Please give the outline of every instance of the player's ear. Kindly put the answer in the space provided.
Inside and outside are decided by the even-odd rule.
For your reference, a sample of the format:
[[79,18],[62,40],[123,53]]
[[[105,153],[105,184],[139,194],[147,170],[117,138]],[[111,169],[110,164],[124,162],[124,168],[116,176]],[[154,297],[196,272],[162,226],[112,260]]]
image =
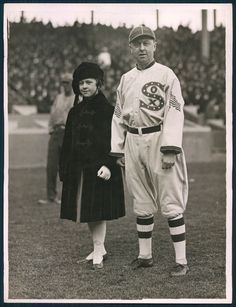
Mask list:
[[132,47],[130,43],[129,46],[130,52],[132,55]]
[[154,42],[154,51],[156,51],[157,46],[157,42],[155,40]]

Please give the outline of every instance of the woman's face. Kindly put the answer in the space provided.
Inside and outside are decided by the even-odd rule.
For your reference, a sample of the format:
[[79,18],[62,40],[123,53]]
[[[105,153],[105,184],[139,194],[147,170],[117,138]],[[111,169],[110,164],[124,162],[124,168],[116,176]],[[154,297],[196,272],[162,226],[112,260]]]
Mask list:
[[84,79],[80,81],[79,82],[79,89],[82,95],[82,96],[86,97],[90,97],[94,95],[98,92],[97,83],[96,79],[90,78],[86,79]]

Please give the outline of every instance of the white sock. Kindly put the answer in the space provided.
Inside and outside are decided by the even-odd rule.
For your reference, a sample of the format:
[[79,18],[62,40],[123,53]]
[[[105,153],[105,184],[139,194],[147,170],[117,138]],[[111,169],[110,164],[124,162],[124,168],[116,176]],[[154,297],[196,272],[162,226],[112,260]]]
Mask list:
[[175,259],[176,263],[183,264],[187,264],[186,254],[186,250],[185,227],[184,218],[182,214],[181,214],[176,217],[172,219],[169,219],[168,222],[170,233],[173,242],[175,253]]
[[152,257],[152,233],[154,225],[154,222],[153,215],[145,217],[137,217],[136,224],[138,233],[139,243],[139,254],[138,258],[147,259],[153,258]]

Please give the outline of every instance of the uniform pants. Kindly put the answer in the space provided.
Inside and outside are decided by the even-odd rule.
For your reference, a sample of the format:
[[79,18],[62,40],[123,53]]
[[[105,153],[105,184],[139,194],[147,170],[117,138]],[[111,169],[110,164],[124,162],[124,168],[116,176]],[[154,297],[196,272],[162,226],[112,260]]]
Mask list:
[[64,134],[64,130],[62,129],[58,129],[58,130],[50,134],[49,142],[48,144],[47,165],[47,198],[51,200],[54,200],[57,196],[57,179],[59,167],[59,160],[60,152],[62,145]]
[[188,184],[187,171],[184,153],[178,154],[176,157],[176,164],[170,169],[162,169],[162,165],[161,160],[163,155],[160,151],[161,137],[161,131],[142,135],[127,133],[125,148],[125,167],[127,186],[130,193],[134,200],[134,213],[138,216],[146,216],[156,213],[159,206],[163,215],[168,218],[172,218],[184,212],[186,206],[188,194]]

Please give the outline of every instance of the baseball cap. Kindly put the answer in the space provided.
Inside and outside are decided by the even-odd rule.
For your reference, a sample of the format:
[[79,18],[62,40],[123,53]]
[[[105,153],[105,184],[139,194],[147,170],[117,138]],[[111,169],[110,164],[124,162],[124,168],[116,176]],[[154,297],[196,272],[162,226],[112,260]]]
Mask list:
[[150,38],[155,40],[156,38],[154,33],[150,28],[143,25],[141,26],[139,26],[132,29],[129,35],[129,43],[131,43],[131,42],[139,37],[145,36],[150,37]]
[[73,77],[71,73],[64,73],[63,75],[62,73],[61,80],[63,82],[71,82],[73,79]]

